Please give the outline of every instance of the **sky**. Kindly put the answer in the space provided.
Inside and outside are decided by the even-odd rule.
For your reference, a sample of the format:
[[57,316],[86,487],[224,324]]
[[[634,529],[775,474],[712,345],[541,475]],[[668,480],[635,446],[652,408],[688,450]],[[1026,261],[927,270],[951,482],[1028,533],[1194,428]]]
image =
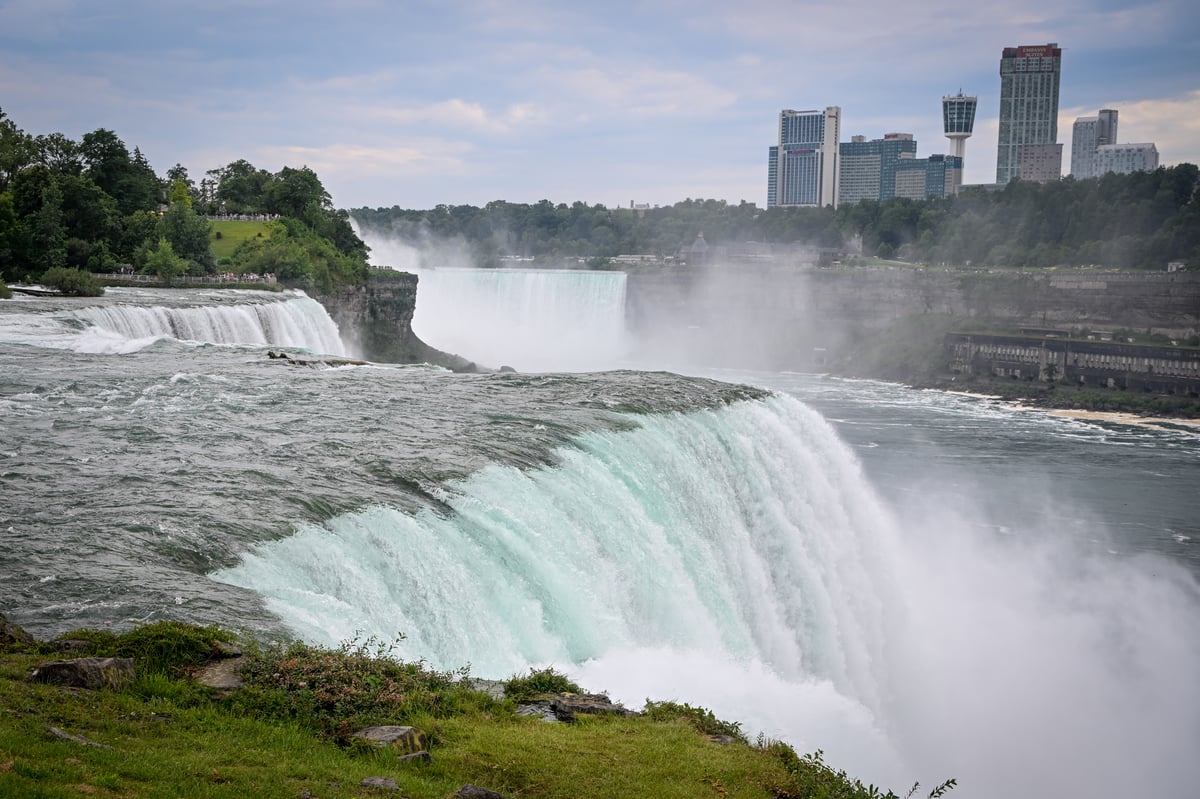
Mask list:
[[914,133],[920,157],[950,150],[941,130],[941,96],[960,91],[980,98],[974,136],[966,144],[965,183],[995,181],[1000,53],[1007,46],[1056,42],[1063,48],[1058,141],[1064,144],[1064,171],[1069,171],[1071,122],[1106,107],[1118,109],[1120,142],[1156,142],[1162,164],[1200,163],[1200,4],[1192,0],[1009,0],[999,3],[939,0],[723,1],[699,0],[541,2],[537,0],[245,0],[108,0],[0,0],[0,109],[29,134],[63,133],[74,139],[100,127],[114,131],[131,150],[138,146],[160,175],[179,162],[198,181],[207,171],[243,158],[274,173],[284,166],[313,168],[340,208],[551,201],[626,206],[631,202],[667,205],[690,197],[766,205],[767,151],[776,138],[779,110],[842,108],[842,137]]

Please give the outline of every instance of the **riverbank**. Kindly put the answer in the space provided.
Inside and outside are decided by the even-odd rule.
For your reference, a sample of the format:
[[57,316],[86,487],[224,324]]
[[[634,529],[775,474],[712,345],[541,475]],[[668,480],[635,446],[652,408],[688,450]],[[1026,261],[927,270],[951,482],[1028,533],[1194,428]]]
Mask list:
[[[81,630],[52,641],[36,641],[0,615],[0,795],[18,797],[116,796],[295,797],[359,797],[384,791],[411,799],[475,799],[646,796],[686,799],[703,796],[777,799],[886,797],[822,763],[819,755],[800,757],[787,744],[764,740],[748,743],[737,724],[721,721],[704,709],[670,703],[650,703],[642,713],[631,713],[581,689],[552,671],[532,672],[481,691],[464,670],[446,674],[391,659],[389,646],[376,640],[349,642],[332,651],[294,643],[268,647],[215,628],[163,622],[121,633]],[[91,673],[105,675],[88,688],[43,681],[38,675],[71,673],[67,667],[47,668],[48,660],[114,659]],[[215,661],[238,665],[224,669],[237,679],[212,689],[197,678]],[[405,730],[393,743],[379,747],[361,728]],[[521,707],[553,707],[555,722]]]
[[1093,419],[1109,414],[1115,421],[1119,418],[1185,422],[1194,420],[1200,422],[1200,398],[1112,388],[1084,387],[1056,383],[977,376],[956,375],[905,383],[914,387],[979,395],[1005,400],[1027,408],[1034,408],[1061,415],[1094,414]]

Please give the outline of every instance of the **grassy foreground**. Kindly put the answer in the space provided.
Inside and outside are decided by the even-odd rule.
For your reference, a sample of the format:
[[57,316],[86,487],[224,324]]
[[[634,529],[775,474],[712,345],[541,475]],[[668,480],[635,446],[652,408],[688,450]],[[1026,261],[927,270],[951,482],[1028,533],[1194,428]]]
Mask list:
[[[891,797],[821,763],[819,754],[799,758],[787,744],[769,741],[747,742],[737,725],[721,721],[704,709],[669,703],[652,703],[644,715],[579,716],[575,723],[550,723],[516,714],[517,700],[577,687],[551,670],[509,680],[503,701],[474,689],[464,673],[441,673],[391,659],[389,648],[370,641],[325,651],[300,644],[277,647],[247,646],[240,690],[217,694],[197,684],[191,676],[229,633],[165,621],[121,635],[83,630],[66,637],[92,641],[87,655],[133,657],[138,676],[119,689],[87,690],[28,682],[25,676],[38,663],[70,656],[41,643],[0,643],[0,796],[15,799],[30,797],[277,797],[289,799],[377,796],[380,790],[360,786],[365,777],[387,777],[400,787],[387,795],[424,799],[450,797],[468,783],[512,797],[777,797]],[[413,725],[428,735],[432,762],[398,760],[396,753],[350,741],[350,733],[364,725],[387,724]],[[712,741],[705,733],[725,733],[725,744]],[[929,794],[940,797],[953,780]]]

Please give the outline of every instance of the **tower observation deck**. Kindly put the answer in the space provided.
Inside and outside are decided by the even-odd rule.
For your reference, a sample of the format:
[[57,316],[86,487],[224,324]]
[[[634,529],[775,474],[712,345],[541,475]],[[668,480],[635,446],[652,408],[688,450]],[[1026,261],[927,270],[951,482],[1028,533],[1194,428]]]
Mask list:
[[978,97],[974,96],[964,96],[961,91],[955,96],[946,96],[942,97],[944,129],[944,134],[950,141],[951,155],[964,159],[966,139],[972,135]]

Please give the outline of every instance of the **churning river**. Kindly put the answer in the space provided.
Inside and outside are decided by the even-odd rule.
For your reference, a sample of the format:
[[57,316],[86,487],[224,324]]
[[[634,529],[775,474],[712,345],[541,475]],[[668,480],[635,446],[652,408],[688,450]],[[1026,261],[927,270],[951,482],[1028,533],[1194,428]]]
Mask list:
[[[727,371],[690,376],[648,370],[461,375],[423,366],[304,366],[266,354],[354,356],[321,306],[302,294],[111,289],[95,301],[24,297],[0,302],[0,611],[43,637],[78,627],[177,618],[333,644],[356,635],[403,636],[400,655],[494,679],[549,664],[635,708],[648,697],[691,702],[811,752],[865,780],[895,788],[956,777],[965,796],[1193,797],[1200,778],[1200,438],[1189,427],[1125,425],[1057,418],[984,399],[809,375]],[[493,319],[482,338],[494,346],[504,319],[550,314],[577,320],[559,295],[542,295],[527,308]],[[421,327],[429,343],[473,358],[471,339],[438,341],[455,327],[451,302]],[[437,279],[422,279],[428,305],[437,304]],[[586,341],[621,325],[608,314]],[[529,285],[478,287],[519,297]],[[620,286],[600,289],[619,314]],[[553,280],[514,273],[508,283]]]

